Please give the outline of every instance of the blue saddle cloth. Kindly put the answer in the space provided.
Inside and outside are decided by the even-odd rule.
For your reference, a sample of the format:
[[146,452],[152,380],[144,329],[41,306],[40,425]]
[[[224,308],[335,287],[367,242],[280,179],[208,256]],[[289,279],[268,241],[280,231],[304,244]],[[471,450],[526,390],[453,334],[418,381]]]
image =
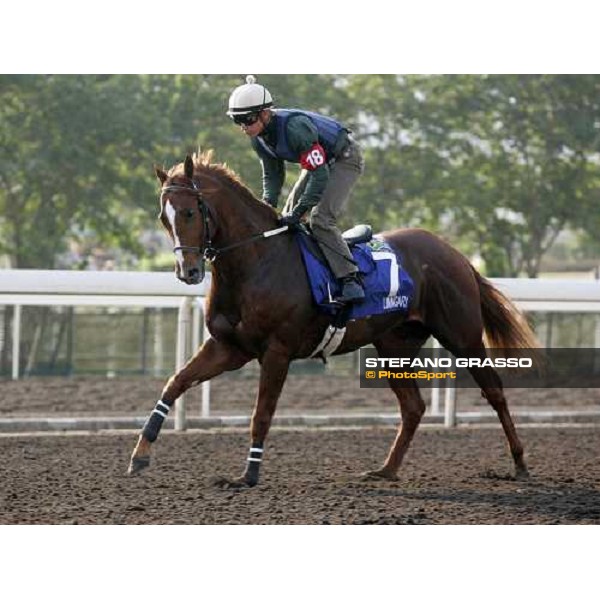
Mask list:
[[[366,296],[364,301],[350,305],[347,320],[358,319],[368,316],[398,312],[407,312],[413,297],[414,289],[413,280],[402,266],[396,252],[383,240],[375,237],[370,242],[355,245],[350,248],[362,278]],[[340,311],[340,305],[332,303],[332,299],[341,294],[341,287],[328,266],[315,254],[313,246],[314,242],[308,238],[306,234],[299,232],[295,235],[301,252],[314,299],[320,311],[334,316]]]

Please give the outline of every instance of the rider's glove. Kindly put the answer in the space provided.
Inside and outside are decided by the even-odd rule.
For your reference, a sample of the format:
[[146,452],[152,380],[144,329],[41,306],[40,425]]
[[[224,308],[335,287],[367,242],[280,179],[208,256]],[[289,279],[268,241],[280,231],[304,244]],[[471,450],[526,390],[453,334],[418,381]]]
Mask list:
[[284,226],[288,226],[290,230],[294,229],[298,227],[300,223],[300,217],[292,212],[288,214],[284,215],[279,218],[278,225],[282,227]]

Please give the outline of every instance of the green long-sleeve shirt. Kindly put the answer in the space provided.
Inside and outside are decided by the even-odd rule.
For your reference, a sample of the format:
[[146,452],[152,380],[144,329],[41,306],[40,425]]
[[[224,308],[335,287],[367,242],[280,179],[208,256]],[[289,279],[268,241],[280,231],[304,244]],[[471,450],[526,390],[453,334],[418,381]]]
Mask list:
[[[252,145],[259,157],[261,162],[263,175],[263,199],[276,208],[285,179],[285,161],[270,156],[256,139],[252,139]],[[290,118],[287,123],[287,137],[289,146],[297,156],[297,161],[299,164],[301,155],[312,148],[319,138],[317,129],[310,119],[302,115],[297,115]],[[318,203],[322,196],[329,179],[329,167],[326,163],[313,170],[308,171],[307,182],[303,193],[293,212],[299,216],[304,214]],[[270,147],[275,147],[277,142],[276,133],[275,114],[262,134],[264,140]]]

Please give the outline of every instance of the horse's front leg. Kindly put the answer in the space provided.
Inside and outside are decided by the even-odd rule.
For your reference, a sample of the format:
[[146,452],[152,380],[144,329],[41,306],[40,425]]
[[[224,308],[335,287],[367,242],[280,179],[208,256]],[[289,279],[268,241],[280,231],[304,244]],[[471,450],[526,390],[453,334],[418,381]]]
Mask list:
[[258,483],[260,466],[263,458],[264,448],[264,442],[268,434],[280,395],[287,376],[290,362],[289,354],[284,347],[270,347],[261,360],[260,383],[257,397],[251,420],[251,443],[244,473],[240,478],[232,482],[233,486],[242,487],[248,486],[253,487]]
[[252,358],[233,347],[211,338],[204,343],[193,357],[177,372],[169,379],[162,392],[160,399],[151,413],[143,428],[131,457],[128,474],[136,474],[150,464],[151,445],[157,438],[164,421],[176,399],[192,386],[208,380],[226,371],[239,369]]

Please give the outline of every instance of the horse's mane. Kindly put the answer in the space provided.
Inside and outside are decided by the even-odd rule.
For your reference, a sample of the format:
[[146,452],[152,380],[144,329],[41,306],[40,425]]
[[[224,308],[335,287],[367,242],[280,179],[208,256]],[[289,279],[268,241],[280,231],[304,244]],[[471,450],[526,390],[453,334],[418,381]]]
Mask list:
[[[244,202],[254,208],[258,207],[271,215],[275,215],[274,209],[264,202],[256,198],[252,191],[230,167],[224,163],[211,163],[214,153],[213,149],[193,154],[192,158],[194,165],[194,175],[206,175],[233,189]],[[181,163],[171,168],[167,174],[171,177],[184,174],[184,164]]]

